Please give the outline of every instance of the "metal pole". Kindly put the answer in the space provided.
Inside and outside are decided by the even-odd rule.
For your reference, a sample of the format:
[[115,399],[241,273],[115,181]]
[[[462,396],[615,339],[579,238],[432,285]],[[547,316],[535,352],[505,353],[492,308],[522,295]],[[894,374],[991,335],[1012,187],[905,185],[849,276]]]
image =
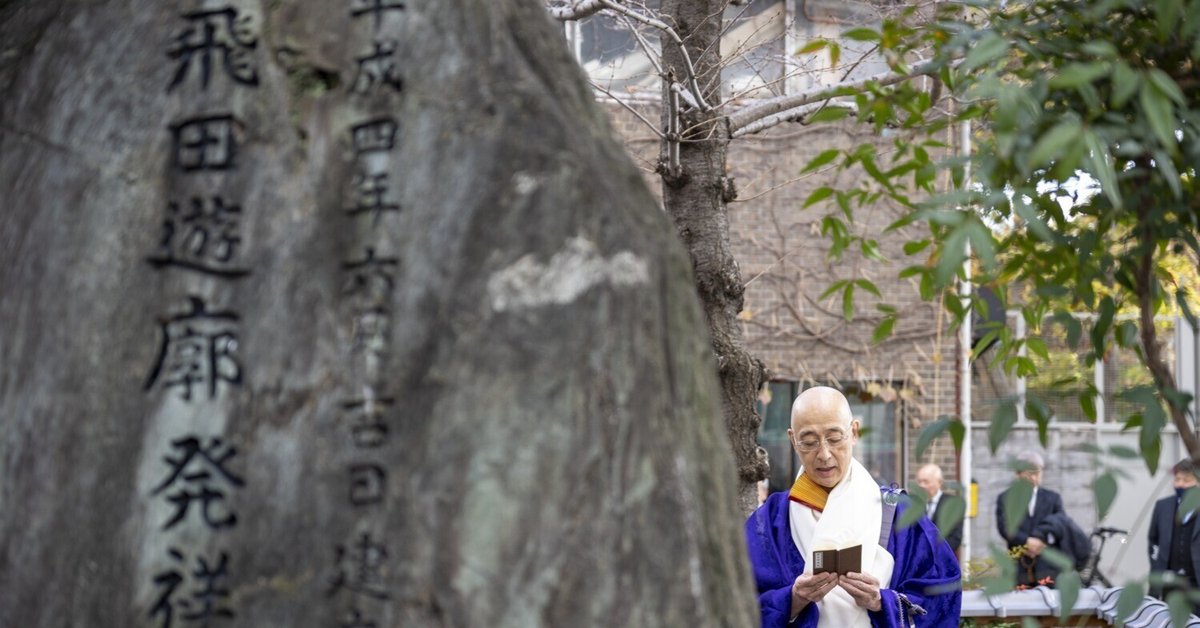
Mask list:
[[[967,243],[964,265],[964,279],[960,285],[960,296],[967,307],[965,318],[960,327],[960,358],[959,362],[960,402],[959,415],[964,427],[963,447],[960,456],[960,477],[967,501],[971,496],[972,464],[971,394],[972,312],[970,308],[971,287],[971,249]],[[961,140],[960,151],[963,156],[969,156],[971,149],[971,128],[969,120],[961,123]],[[971,560],[971,525],[965,521],[963,527],[963,542],[962,559],[965,564]],[[970,166],[968,161],[965,167],[963,182],[964,187],[970,187]],[[970,210],[964,206],[964,211]]]

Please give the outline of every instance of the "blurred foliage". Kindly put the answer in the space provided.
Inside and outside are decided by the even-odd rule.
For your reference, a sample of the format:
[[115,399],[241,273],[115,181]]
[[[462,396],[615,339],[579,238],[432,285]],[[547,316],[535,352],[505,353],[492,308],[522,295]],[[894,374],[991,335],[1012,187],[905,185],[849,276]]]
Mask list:
[[[1180,414],[1189,399],[1173,389],[1153,324],[1144,329],[1141,317],[1180,312],[1192,320],[1200,241],[1200,188],[1196,181],[1200,150],[1200,0],[1046,0],[1002,3],[979,0],[938,4],[930,16],[928,7],[913,7],[873,30],[857,28],[853,37],[874,39],[894,72],[924,75],[886,87],[875,84],[842,95],[855,99],[859,118],[893,140],[886,154],[872,142],[823,152],[813,161],[863,173],[844,188],[818,187],[804,205],[828,207],[821,233],[833,241],[831,256],[852,247],[876,252],[877,243],[852,236],[856,210],[881,201],[898,205],[906,212],[891,228],[920,225],[922,235],[907,242],[903,251],[915,261],[899,274],[917,281],[925,298],[935,299],[954,287],[970,254],[974,268],[972,282],[994,288],[1004,307],[1018,309],[1031,330],[1039,330],[1047,319],[1060,326],[1067,348],[1055,356],[1037,335],[1019,339],[1007,325],[985,329],[986,343],[996,340],[995,363],[1009,373],[1043,384],[1079,384],[1080,374],[1041,382],[1042,373],[1089,368],[1115,346],[1133,350],[1148,368],[1142,378],[1126,374],[1127,381],[1154,383],[1153,395],[1138,389],[1128,396],[1144,405],[1125,418],[1148,445],[1170,419],[1163,407]],[[947,142],[963,122],[971,123],[973,150],[968,155],[950,155]],[[841,292],[846,317],[852,316],[854,291],[870,288],[847,281],[834,284],[823,297]],[[1094,420],[1093,390],[1085,386],[1079,394],[1083,414]],[[969,310],[963,299],[945,298],[944,304],[960,322]],[[875,339],[885,338],[895,324],[894,317],[881,321]],[[1145,463],[1158,462],[1152,450]]]

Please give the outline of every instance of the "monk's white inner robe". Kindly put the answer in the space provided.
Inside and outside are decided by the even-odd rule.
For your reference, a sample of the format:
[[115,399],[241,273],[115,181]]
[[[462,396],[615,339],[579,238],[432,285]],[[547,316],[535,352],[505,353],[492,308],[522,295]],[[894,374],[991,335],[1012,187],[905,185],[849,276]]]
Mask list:
[[[886,549],[878,545],[881,530],[882,500],[879,486],[862,465],[852,457],[847,476],[830,492],[824,511],[818,512],[793,500],[789,505],[789,521],[792,538],[805,561],[805,574],[812,574],[812,551],[862,545],[862,563],[865,571],[878,580],[881,588],[887,588],[894,568],[894,558]],[[854,600],[841,586],[837,586],[818,603],[820,628],[871,627],[867,610],[857,606]]]

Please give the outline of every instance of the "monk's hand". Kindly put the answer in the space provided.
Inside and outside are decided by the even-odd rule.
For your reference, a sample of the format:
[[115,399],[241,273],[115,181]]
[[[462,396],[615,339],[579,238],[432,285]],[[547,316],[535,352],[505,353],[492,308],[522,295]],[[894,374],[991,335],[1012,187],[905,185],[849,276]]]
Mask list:
[[819,601],[838,584],[838,579],[835,573],[826,572],[821,574],[802,574],[795,579],[792,588],[791,618],[795,618],[808,604]]
[[1026,554],[1032,557],[1038,557],[1046,547],[1045,542],[1035,537],[1029,537],[1025,545]]
[[869,574],[852,572],[838,577],[838,583],[854,600],[857,605],[869,611],[879,611],[882,605],[879,580]]

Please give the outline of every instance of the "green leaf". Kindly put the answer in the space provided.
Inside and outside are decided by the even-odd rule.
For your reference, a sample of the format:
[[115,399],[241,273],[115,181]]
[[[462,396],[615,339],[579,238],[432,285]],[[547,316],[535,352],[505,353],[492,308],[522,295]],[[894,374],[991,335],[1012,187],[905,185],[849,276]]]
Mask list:
[[1172,153],[1177,152],[1177,142],[1174,134],[1175,126],[1175,119],[1172,105],[1169,99],[1151,83],[1144,83],[1139,93],[1139,102],[1143,112],[1154,134],[1162,146]]
[[1051,78],[1048,82],[1049,87],[1056,89],[1074,89],[1094,81],[1110,73],[1110,65],[1106,62],[1071,63],[1063,67],[1057,75]]
[[853,294],[855,288],[854,284],[847,284],[843,293],[842,306],[842,310],[845,320],[852,321],[854,313]]
[[966,510],[965,500],[956,495],[945,495],[944,493],[938,509],[935,514],[936,518],[936,526],[939,531],[939,537],[945,538],[945,533],[954,529],[959,523],[963,522]]
[[1186,626],[1192,611],[1192,607],[1185,592],[1178,590],[1170,592],[1167,596],[1166,602],[1169,609],[1171,620],[1171,625],[1181,627]]
[[961,453],[966,431],[966,426],[962,421],[956,420],[951,420],[948,428],[955,451]]
[[803,208],[807,208],[819,202],[828,198],[834,194],[835,190],[828,186],[822,186],[813,191],[807,198],[803,204]]
[[861,252],[866,259],[878,262],[888,262],[887,258],[882,253],[876,240],[870,239],[863,239],[861,242]]
[[1105,353],[1106,341],[1106,337],[1115,314],[1115,305],[1111,297],[1105,296],[1101,301],[1099,305],[1099,313],[1090,333],[1093,349],[1099,357]]
[[[1148,440],[1144,437],[1149,431],[1143,426],[1140,434],[1143,436],[1141,446],[1142,456],[1149,472],[1153,473],[1157,470],[1161,454],[1161,440],[1152,437]],[[1158,434],[1157,429],[1152,432]]]
[[1049,423],[1052,417],[1052,411],[1040,398],[1030,395],[1027,398],[1025,408],[1026,412],[1026,416],[1034,420],[1036,424],[1039,437],[1039,441],[1044,448],[1048,446],[1048,429]]
[[834,293],[844,288],[847,284],[849,280],[838,280],[833,283],[820,295],[819,300],[823,300],[825,299]]
[[1135,348],[1139,346],[1138,331],[1137,325],[1132,321],[1126,320],[1120,322],[1116,329],[1115,335],[1119,346],[1127,348]]
[[1134,448],[1122,445],[1114,445],[1109,448],[1109,454],[1119,458],[1128,459],[1135,459],[1141,456]]
[[838,157],[842,152],[838,149],[829,149],[822,152],[809,162],[801,172],[806,173],[817,169],[831,162]]
[[1082,333],[1082,323],[1076,318],[1068,313],[1065,313],[1065,319],[1060,320],[1066,330],[1068,346],[1073,349],[1077,349]]
[[829,41],[827,46],[830,60],[830,64],[832,67],[836,67],[840,61],[841,45],[834,41]]
[[858,279],[854,281],[855,285],[877,297],[882,298],[882,295],[874,283],[866,279]]
[[1164,150],[1160,150],[1153,151],[1154,157],[1154,162],[1171,190],[1174,200],[1182,200],[1183,194],[1180,175],[1174,163]]
[[1179,505],[1176,510],[1177,513],[1185,514],[1200,509],[1200,487],[1194,486],[1187,489],[1184,493]]
[[990,347],[990,346],[1000,335],[1000,330],[992,329],[982,336],[976,345],[972,352],[971,359],[973,360],[978,359],[981,354]]
[[1190,305],[1188,292],[1183,289],[1175,291],[1175,296],[1176,302],[1188,323],[1194,328],[1200,327],[1200,320],[1192,310]]
[[826,48],[830,42],[825,39],[813,39],[796,51],[796,55],[810,54]]
[[875,328],[872,337],[872,343],[877,344],[891,336],[896,320],[895,316],[888,316],[883,318]]
[[1107,143],[1101,141],[1099,137],[1091,128],[1084,132],[1084,141],[1089,153],[1089,161],[1092,165],[1091,170],[1099,182],[1103,193],[1107,196],[1115,209],[1119,210],[1123,208],[1122,196],[1116,182],[1116,173]]
[[994,268],[996,257],[996,246],[993,234],[983,223],[977,220],[972,220],[966,223],[968,238],[973,250],[986,268]]
[[915,524],[925,513],[927,501],[924,492],[917,488],[904,497],[907,502],[907,507],[897,521],[896,525],[898,529],[905,529]]
[[989,32],[973,46],[960,66],[960,72],[965,73],[994,61],[1007,53],[1009,48],[1008,42],[995,33]]
[[997,565],[999,573],[994,577],[985,577],[984,582],[984,589],[986,594],[992,596],[1010,592],[1015,585],[1016,567],[1016,562],[1007,555],[1007,549],[992,543],[990,552],[993,565]]
[[1186,98],[1178,85],[1173,78],[1160,68],[1152,67],[1147,72],[1147,78],[1160,92],[1176,104],[1182,107],[1187,106]]
[[954,420],[947,417],[942,417],[923,427],[918,437],[916,445],[916,458],[920,459],[924,454],[927,448],[950,427],[950,423]]
[[1118,598],[1116,609],[1116,621],[1121,622],[1129,619],[1140,607],[1146,594],[1146,588],[1145,583],[1139,580],[1126,583]]
[[805,121],[809,123],[828,122],[840,120],[849,116],[853,112],[850,108],[834,106],[830,105],[822,108],[816,112],[806,117]]
[[1030,336],[1025,339],[1025,344],[1028,350],[1032,352],[1048,362],[1050,359],[1049,351],[1043,339],[1038,337]]
[[1018,528],[1021,522],[1025,518],[1034,487],[1029,481],[1018,477],[1013,480],[1008,489],[1004,494],[1004,523],[1007,536],[1011,536]]
[[1113,88],[1110,98],[1110,104],[1113,109],[1122,109],[1139,89],[1141,78],[1127,63],[1119,62],[1115,64],[1112,76]]
[[1017,410],[1014,402],[1002,402],[993,414],[988,430],[988,441],[991,452],[994,456],[1002,443],[1011,431],[1017,420]]
[[[1179,15],[1182,9],[1180,0],[1155,0],[1155,21],[1159,37],[1159,41],[1164,41],[1168,39],[1170,35],[1179,25]],[[1176,625],[1181,626],[1184,624],[1177,624]]]
[[966,246],[969,236],[969,230],[966,225],[960,225],[954,228],[946,239],[940,250],[941,257],[938,261],[935,268],[935,275],[937,286],[942,287],[949,286],[961,268],[967,255]]
[[932,242],[928,238],[923,240],[913,241],[906,242],[903,246],[903,250],[906,255],[913,255],[922,251],[928,247]]
[[1097,408],[1094,396],[1090,390],[1085,390],[1078,395],[1081,408],[1089,422],[1095,423],[1097,419]]
[[842,33],[842,37],[855,41],[880,41],[880,34],[876,31],[869,28],[861,27],[848,30]]
[[1078,140],[1082,126],[1078,118],[1071,115],[1041,135],[1035,144],[1029,155],[1029,164],[1032,169],[1047,164],[1061,155],[1070,144]]
[[1059,618],[1062,625],[1067,625],[1078,597],[1081,586],[1080,576],[1073,568],[1059,573],[1055,580],[1055,585],[1059,592],[1060,597]]
[[1098,515],[1097,520],[1103,520],[1106,516],[1114,501],[1116,496],[1118,487],[1116,478],[1108,471],[1106,471],[1095,479],[1092,486]]

